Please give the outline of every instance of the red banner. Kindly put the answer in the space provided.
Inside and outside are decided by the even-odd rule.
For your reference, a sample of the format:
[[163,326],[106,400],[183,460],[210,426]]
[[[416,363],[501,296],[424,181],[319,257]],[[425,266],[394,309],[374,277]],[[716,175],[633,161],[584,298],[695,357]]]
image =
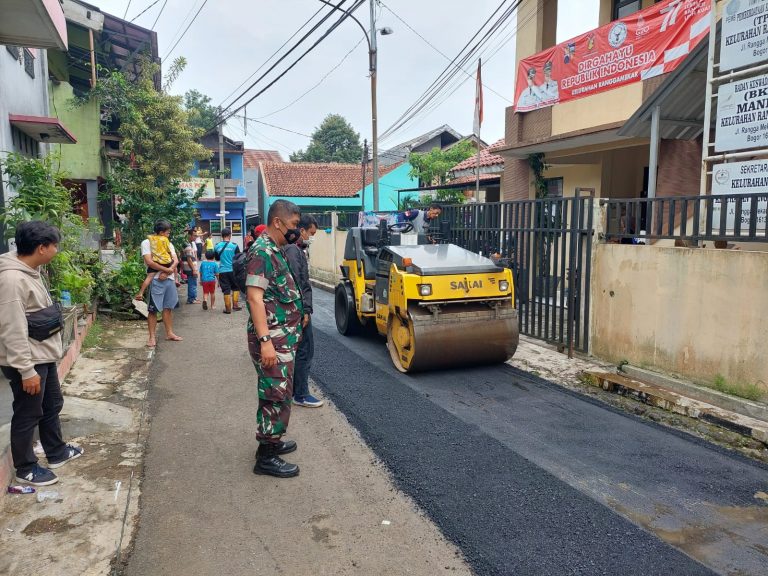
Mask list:
[[667,0],[581,35],[521,61],[517,72],[515,106],[516,112],[525,112],[591,95],[650,78],[674,70],[709,32],[711,0]]

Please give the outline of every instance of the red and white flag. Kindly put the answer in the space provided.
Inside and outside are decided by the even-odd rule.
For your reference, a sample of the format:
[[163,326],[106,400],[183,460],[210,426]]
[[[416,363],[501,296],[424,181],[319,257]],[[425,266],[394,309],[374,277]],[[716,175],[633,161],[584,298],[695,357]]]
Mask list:
[[479,138],[482,123],[483,121],[483,88],[481,76],[481,60],[478,60],[478,65],[476,81],[476,94],[475,105],[474,128],[474,132]]

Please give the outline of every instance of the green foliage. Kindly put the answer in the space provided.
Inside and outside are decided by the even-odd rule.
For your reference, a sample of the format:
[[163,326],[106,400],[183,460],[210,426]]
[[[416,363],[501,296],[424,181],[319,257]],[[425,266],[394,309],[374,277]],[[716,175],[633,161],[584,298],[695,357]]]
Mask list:
[[[472,156],[477,151],[471,141],[464,141],[446,150],[435,148],[429,152],[423,153],[410,153],[409,162],[412,167],[410,177],[418,179],[425,186],[446,184],[449,180],[449,171],[455,166]],[[463,201],[463,193],[459,202]]]
[[194,89],[187,91],[184,95],[184,107],[189,117],[189,121],[190,125],[206,132],[212,129],[216,122],[218,114],[218,110],[216,106],[211,105],[211,98]]
[[132,300],[146,277],[146,267],[139,252],[135,252],[121,264],[118,269],[105,271],[97,280],[95,292],[100,301],[104,302],[111,310],[118,312],[133,311]]
[[352,164],[361,163],[363,151],[360,142],[360,136],[342,115],[329,114],[312,135],[312,139],[306,151],[300,150],[290,156],[291,162],[334,163],[343,163]]
[[[178,191],[178,181],[187,175],[195,160],[209,159],[211,153],[196,141],[205,131],[193,125],[189,114],[182,105],[182,98],[155,89],[154,76],[159,69],[155,63],[144,60],[140,65],[141,73],[137,79],[130,81],[120,72],[112,71],[102,76],[84,100],[98,100],[106,119],[101,130],[107,133],[115,127],[122,140],[123,157],[112,161],[108,182],[109,193],[117,199],[117,211],[126,218],[122,236],[130,247],[136,247],[151,229],[151,222],[160,217],[173,221],[176,240],[183,232],[183,228],[192,221],[194,198]],[[177,60],[174,64],[178,73],[182,70],[184,62]]]
[[101,339],[102,335],[104,331],[103,327],[99,319],[96,319],[91,325],[88,330],[86,336],[83,341],[83,349],[90,349],[96,347],[99,343]]
[[95,278],[100,264],[97,252],[83,247],[85,236],[99,231],[94,219],[86,223],[79,215],[72,213],[73,207],[71,193],[62,183],[66,175],[55,168],[56,157],[52,155],[41,158],[30,158],[10,153],[3,165],[3,170],[16,194],[8,200],[0,213],[6,239],[13,238],[17,227],[22,221],[43,220],[59,228],[62,239],[59,245],[59,252],[44,271],[48,276],[52,296],[59,298],[64,290],[69,290],[73,304],[84,304],[92,301]]
[[536,195],[536,198],[546,198],[548,195],[548,190],[544,173],[549,167],[545,161],[545,155],[542,153],[536,153],[528,156],[529,165],[533,173],[534,177],[533,183]]
[[723,393],[755,401],[759,401],[763,396],[763,392],[757,385],[753,384],[729,383],[720,373],[714,377],[712,384],[712,388]]

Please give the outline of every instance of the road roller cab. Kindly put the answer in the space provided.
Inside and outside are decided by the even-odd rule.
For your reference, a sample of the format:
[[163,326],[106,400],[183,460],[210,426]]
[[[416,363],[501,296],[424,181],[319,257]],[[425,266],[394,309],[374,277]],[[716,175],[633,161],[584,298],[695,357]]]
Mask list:
[[422,235],[390,233],[386,228],[351,228],[348,234],[343,263],[341,268],[344,278],[336,288],[335,311],[337,328],[343,335],[350,335],[366,327],[375,328],[378,334],[385,335],[393,364],[404,372],[463,365],[504,362],[514,354],[519,339],[517,313],[514,307],[514,289],[511,271],[497,266],[490,260],[452,244],[432,244]]

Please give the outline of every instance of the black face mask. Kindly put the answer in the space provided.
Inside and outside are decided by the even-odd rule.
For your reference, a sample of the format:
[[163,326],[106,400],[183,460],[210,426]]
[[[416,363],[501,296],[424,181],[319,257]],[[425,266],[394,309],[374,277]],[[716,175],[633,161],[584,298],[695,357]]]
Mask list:
[[[286,224],[286,231],[284,232],[281,231],[287,244],[294,244],[300,239],[301,235],[300,230],[296,228],[288,228]],[[284,221],[282,225],[285,225]]]

